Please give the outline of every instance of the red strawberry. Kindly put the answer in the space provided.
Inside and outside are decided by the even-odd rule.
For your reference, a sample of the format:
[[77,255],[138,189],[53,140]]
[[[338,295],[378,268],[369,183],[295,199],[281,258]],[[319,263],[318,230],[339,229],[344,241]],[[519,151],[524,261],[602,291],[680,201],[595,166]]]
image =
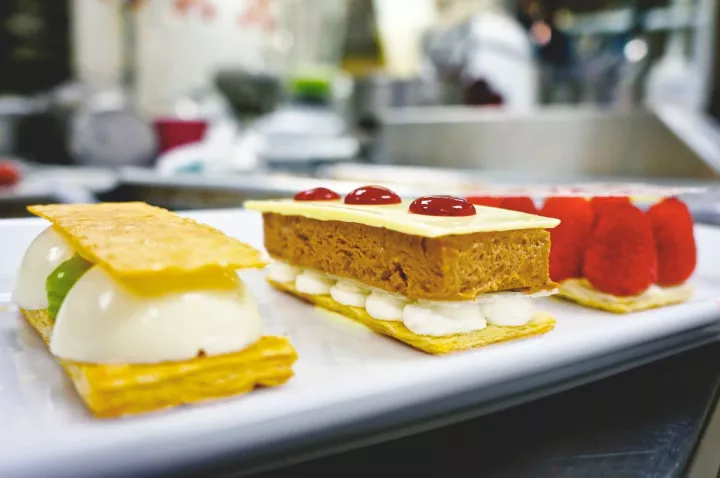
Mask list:
[[636,295],[643,292],[657,281],[657,257],[650,218],[632,204],[619,204],[598,213],[591,238],[584,253],[583,264],[583,274],[597,290],[618,296]]
[[559,219],[562,223],[550,230],[551,238],[550,269],[550,276],[553,281],[558,282],[572,278],[582,277],[582,259],[586,243],[591,233],[594,217],[594,212],[589,202],[583,198],[573,197],[554,197],[546,200],[539,214],[543,216]]
[[499,207],[502,198],[498,197],[486,196],[467,196],[467,201],[473,204],[477,205],[493,207]]
[[502,199],[498,207],[505,209],[531,214],[538,214],[538,211],[534,203],[531,198],[527,197],[507,197]]
[[696,268],[697,254],[694,233],[693,220],[687,207],[683,202],[675,198],[668,198],[650,207],[647,213],[652,225],[658,260],[658,284],[665,286],[681,284],[687,280]]
[[594,209],[596,214],[607,209],[608,208],[620,205],[630,204],[630,200],[628,197],[620,196],[599,196],[591,198],[590,202]]

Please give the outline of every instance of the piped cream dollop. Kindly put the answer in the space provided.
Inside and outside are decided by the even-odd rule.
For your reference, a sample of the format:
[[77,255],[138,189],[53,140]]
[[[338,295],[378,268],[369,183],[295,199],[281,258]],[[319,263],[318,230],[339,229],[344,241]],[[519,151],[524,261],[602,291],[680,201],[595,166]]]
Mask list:
[[[449,301],[415,301],[375,289],[371,289],[355,282],[337,278],[306,268],[297,274],[295,281],[295,287],[299,292],[311,295],[329,295],[340,304],[364,309],[369,316],[377,320],[392,321],[402,321],[407,328],[416,334],[430,336],[445,336],[483,330],[489,323],[495,326],[521,326],[531,321],[535,312],[533,298],[550,295],[556,291],[544,291],[529,295],[517,292],[500,292],[483,295],[474,301],[453,302]],[[294,267],[277,261],[279,271]],[[277,280],[272,270],[267,273],[270,279]]]
[[49,227],[36,237],[26,251],[21,263],[12,295],[12,300],[21,308],[28,310],[41,310],[48,308],[48,300],[46,286],[46,279],[54,270],[64,262],[72,258],[75,252],[69,242],[51,227]]
[[298,267],[292,266],[283,262],[273,261],[267,268],[267,273],[269,278],[274,281],[282,283],[289,283],[294,282],[302,270]]
[[403,309],[408,303],[407,299],[376,290],[368,297],[365,304],[366,312],[373,318],[378,320],[393,321],[402,321],[403,317]]
[[535,312],[534,305],[532,298],[519,294],[508,295],[498,294],[485,301],[480,302],[480,310],[490,324],[497,326],[520,326],[525,324],[531,320]]
[[328,295],[335,281],[326,275],[310,270],[303,270],[297,277],[295,281],[295,287],[300,292],[312,295]]
[[338,280],[330,289],[329,293],[334,300],[339,303],[347,306],[358,307],[365,307],[369,290],[362,287],[349,281],[343,280]]
[[419,304],[408,304],[403,310],[403,321],[406,327],[415,334],[429,336],[443,336],[466,333],[481,330],[487,327],[487,321],[481,312],[479,306],[473,303],[458,305],[451,305],[439,304],[435,305]]
[[238,288],[234,290],[205,290],[169,293],[157,296],[140,296],[124,287],[98,266],[94,266],[81,277],[68,293],[57,315],[50,345],[51,353],[62,358],[81,362],[104,363],[151,363],[192,359],[200,354],[215,355],[239,351],[257,341],[262,336],[262,324],[256,302],[242,282],[238,282]]

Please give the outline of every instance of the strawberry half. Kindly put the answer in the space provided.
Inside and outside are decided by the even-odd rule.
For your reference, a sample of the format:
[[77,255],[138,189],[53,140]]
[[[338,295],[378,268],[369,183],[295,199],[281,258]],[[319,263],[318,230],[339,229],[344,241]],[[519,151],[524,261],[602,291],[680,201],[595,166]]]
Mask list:
[[651,222],[647,215],[631,204],[618,204],[612,207],[596,212],[596,220],[593,232],[583,258],[583,274],[597,290],[617,296],[630,296],[642,293],[658,280],[658,261]]
[[538,210],[531,198],[527,197],[506,197],[502,199],[498,207],[505,209],[531,214],[538,214]]
[[694,225],[692,217],[686,205],[677,198],[667,198],[649,208],[647,214],[651,223],[656,246],[658,261],[658,284],[664,286],[679,285],[686,281],[695,270],[697,262],[697,252],[694,234]]
[[559,219],[561,223],[549,231],[551,235],[550,276],[553,281],[558,282],[572,278],[582,277],[582,263],[583,255],[587,241],[591,233],[594,217],[594,211],[589,202],[583,198],[573,197],[553,197],[546,200],[539,214],[543,216]]

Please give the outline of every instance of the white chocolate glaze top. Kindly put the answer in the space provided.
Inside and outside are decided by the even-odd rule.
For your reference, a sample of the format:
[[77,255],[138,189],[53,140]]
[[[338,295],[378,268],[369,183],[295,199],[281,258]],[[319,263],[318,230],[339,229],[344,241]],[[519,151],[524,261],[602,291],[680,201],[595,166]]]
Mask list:
[[431,238],[452,235],[470,234],[479,232],[502,231],[526,229],[553,228],[559,224],[560,220],[507,210],[475,205],[477,214],[470,216],[429,216],[409,213],[408,208],[411,201],[403,200],[400,204],[386,205],[345,205],[342,200],[324,201],[297,201],[290,199],[277,200],[248,201],[243,204],[246,209],[267,213],[274,213],[291,216],[300,216],[323,221],[334,221],[353,222],[375,227],[381,227],[403,233]]

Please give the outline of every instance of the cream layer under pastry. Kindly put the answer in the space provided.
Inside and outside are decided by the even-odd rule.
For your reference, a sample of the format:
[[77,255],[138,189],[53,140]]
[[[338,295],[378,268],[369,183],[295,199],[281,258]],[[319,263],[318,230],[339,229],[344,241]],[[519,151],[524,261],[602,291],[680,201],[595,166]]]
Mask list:
[[263,336],[261,316],[250,292],[237,275],[235,269],[263,267],[266,263],[257,250],[208,226],[143,203],[116,203],[92,205],[56,205],[30,206],[29,211],[48,220],[52,225],[36,238],[25,253],[12,297],[25,317],[47,343],[50,351],[65,368],[80,396],[95,416],[110,417],[143,412],[248,392],[257,386],[277,386],[289,380],[297,353],[285,337]]
[[248,201],[244,207],[263,213],[265,247],[275,262],[268,267],[268,280],[275,287],[360,322],[377,332],[393,337],[428,353],[439,354],[469,349],[497,342],[545,333],[554,327],[554,318],[535,309],[534,297],[552,294],[556,286],[549,278],[548,266],[550,235],[546,229],[557,226],[558,220],[493,208],[475,207],[462,199],[442,196],[420,198],[414,201],[403,201],[393,192],[381,187],[370,186],[356,190],[344,197],[323,188],[299,193],[293,200]]

